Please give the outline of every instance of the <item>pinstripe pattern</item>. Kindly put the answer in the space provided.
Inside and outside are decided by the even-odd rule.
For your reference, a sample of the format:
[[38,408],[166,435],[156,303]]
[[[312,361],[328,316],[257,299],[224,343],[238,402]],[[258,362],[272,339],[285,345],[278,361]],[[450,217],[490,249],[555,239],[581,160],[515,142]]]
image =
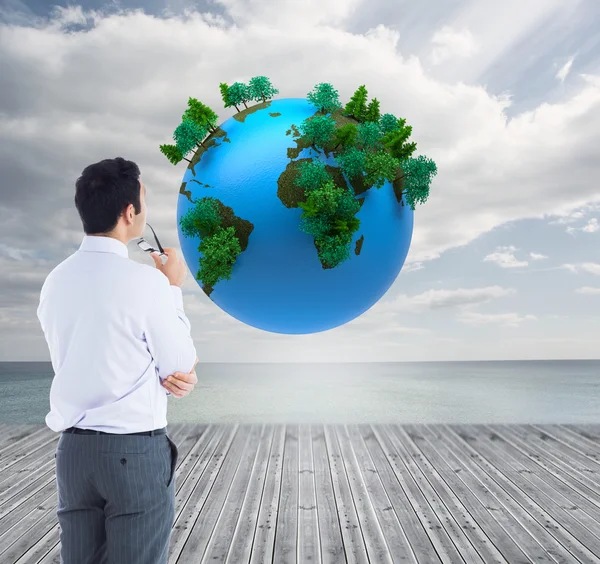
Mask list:
[[60,528],[61,564],[167,564],[169,542],[174,521],[175,505],[175,468],[178,454],[177,447],[166,434],[153,436],[103,435],[85,435],[62,433],[59,439],[56,454],[56,475],[58,495],[58,507],[57,514]]

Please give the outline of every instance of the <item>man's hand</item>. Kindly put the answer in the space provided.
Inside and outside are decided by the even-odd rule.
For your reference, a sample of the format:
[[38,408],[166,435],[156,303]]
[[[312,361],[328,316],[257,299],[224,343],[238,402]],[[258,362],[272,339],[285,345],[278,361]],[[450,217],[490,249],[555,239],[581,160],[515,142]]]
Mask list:
[[178,398],[188,395],[194,388],[198,380],[195,371],[195,367],[198,362],[198,357],[196,357],[196,361],[190,373],[177,372],[169,376],[164,380],[162,381],[162,385],[173,395]]

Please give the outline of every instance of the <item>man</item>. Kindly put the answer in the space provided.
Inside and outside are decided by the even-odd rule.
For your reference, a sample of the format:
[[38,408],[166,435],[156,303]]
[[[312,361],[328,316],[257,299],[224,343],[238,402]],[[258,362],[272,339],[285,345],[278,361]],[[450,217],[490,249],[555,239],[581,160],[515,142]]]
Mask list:
[[194,369],[198,359],[183,306],[181,288],[188,270],[173,248],[164,249],[167,259],[164,265],[157,252],[154,256],[155,268],[128,259],[127,242],[143,236],[146,224],[146,190],[136,163],[119,158],[104,160],[86,167],[76,184],[75,205],[81,218],[85,235],[79,249],[50,272],[42,287],[37,314],[48,344],[54,373],[50,394],[51,411],[45,416],[48,427],[61,434],[55,455],[62,564],[166,564],[174,519],[177,448],[166,432],[167,394],[182,397],[191,391],[197,381]]

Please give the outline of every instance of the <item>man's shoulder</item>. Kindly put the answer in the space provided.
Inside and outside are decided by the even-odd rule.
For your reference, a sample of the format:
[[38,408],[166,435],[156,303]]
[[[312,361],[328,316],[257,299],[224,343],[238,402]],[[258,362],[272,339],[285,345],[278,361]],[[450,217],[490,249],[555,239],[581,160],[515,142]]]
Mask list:
[[145,281],[156,284],[160,284],[162,278],[165,278],[164,274],[158,270],[155,266],[151,266],[146,264],[131,261],[133,266],[136,270],[137,274]]

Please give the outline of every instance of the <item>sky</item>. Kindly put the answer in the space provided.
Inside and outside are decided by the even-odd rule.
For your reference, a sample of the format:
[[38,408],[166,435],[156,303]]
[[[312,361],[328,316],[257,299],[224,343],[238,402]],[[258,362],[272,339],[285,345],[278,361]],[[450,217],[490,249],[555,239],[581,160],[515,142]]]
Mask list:
[[[51,360],[36,313],[41,287],[49,272],[79,248],[84,234],[73,200],[76,180],[87,164],[118,156],[137,162],[147,189],[148,219],[165,245],[175,247],[181,257],[176,220],[177,195],[187,162],[172,166],[157,148],[169,142],[191,95],[217,110],[221,123],[233,114],[222,106],[218,85],[266,74],[284,97],[304,97],[319,81],[332,83],[345,103],[360,83],[381,102],[382,112],[407,118],[420,153],[432,158],[439,167],[426,204],[417,208],[412,245],[400,275],[382,299],[362,316],[338,328],[311,335],[279,335],[246,326],[219,309],[203,292],[190,272],[183,286],[184,303],[200,362],[358,362],[600,358],[600,35],[593,30],[600,18],[600,3],[594,0],[431,1],[424,3],[393,0],[278,0],[232,0],[187,3],[182,1],[50,3],[41,1],[0,0],[0,361]],[[151,265],[153,261],[130,242],[129,258]]]

